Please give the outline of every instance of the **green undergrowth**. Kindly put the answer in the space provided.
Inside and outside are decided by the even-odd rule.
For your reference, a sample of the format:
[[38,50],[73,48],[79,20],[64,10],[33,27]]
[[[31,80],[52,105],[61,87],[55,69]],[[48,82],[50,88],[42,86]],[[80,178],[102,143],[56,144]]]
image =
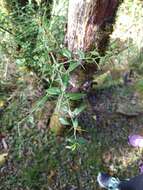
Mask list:
[[[0,154],[4,152],[8,152],[8,156],[5,161],[5,164],[0,165],[1,170],[0,177],[0,189],[9,190],[48,190],[84,189],[89,190],[98,188],[96,181],[96,177],[99,171],[105,171],[122,178],[128,178],[138,173],[138,164],[142,156],[142,150],[133,149],[127,144],[128,134],[135,132],[142,133],[141,127],[143,122],[141,115],[135,117],[130,116],[130,110],[124,111],[126,101],[136,115],[136,110],[132,109],[137,105],[137,112],[142,106],[143,83],[142,74],[142,58],[141,39],[136,42],[132,36],[126,39],[120,39],[121,36],[111,37],[111,42],[105,56],[100,58],[100,64],[97,65],[98,71],[93,77],[91,93],[91,102],[80,94],[70,97],[70,95],[66,96],[66,87],[68,86],[71,72],[79,66],[80,61],[74,61],[71,53],[59,43],[61,38],[57,40],[55,45],[55,39],[47,29],[49,25],[49,21],[42,12],[43,10],[47,11],[44,6],[35,11],[33,7],[27,6],[24,12],[20,11],[19,17],[15,17],[17,11],[9,16],[2,12],[0,16],[1,20],[0,22],[4,23],[5,28],[18,35],[12,35],[7,32],[2,30],[0,34],[0,107],[0,137],[4,138],[6,145],[0,143]],[[64,136],[57,137],[50,131],[48,126],[50,117],[56,104],[57,97],[61,97],[60,102],[62,108],[65,102],[68,104],[69,97],[77,100],[81,95],[86,105],[86,110],[84,105],[74,111],[79,112],[84,110],[84,114],[73,120],[75,125],[80,125],[76,135],[74,135],[74,128],[68,129]],[[132,6],[132,1],[128,1],[120,10],[132,14],[134,28],[138,29],[134,20],[139,20],[138,25],[141,29],[140,19],[141,9],[140,5],[136,8],[137,14]],[[86,55],[79,51],[78,56],[89,63],[96,62],[95,55],[99,56],[95,50]],[[125,34],[125,28],[117,22],[116,31],[118,31],[118,26]],[[10,23],[11,20],[17,27],[13,29]],[[69,63],[69,69],[65,69],[67,63]],[[62,120],[65,124],[68,121]],[[137,35],[137,30],[133,32]],[[122,108],[119,111],[118,107]]]
[[[98,96],[96,102],[102,101],[102,104],[108,102],[105,98],[112,94],[110,106],[108,109],[113,111],[110,115],[112,116],[111,120],[104,115],[105,118],[100,122],[100,126],[96,126],[96,120],[94,125],[92,120],[92,128],[90,122],[91,118],[95,120],[96,112],[90,112],[91,108],[87,111],[90,117],[84,117],[85,121],[81,123],[83,131],[77,136],[77,140],[69,134],[65,137],[55,137],[49,130],[47,124],[49,123],[44,123],[43,113],[41,113],[41,108],[32,113],[28,110],[32,110],[26,95],[22,89],[19,90],[24,93],[17,93],[17,96],[13,97],[12,101],[4,111],[1,116],[1,133],[4,133],[7,137],[7,141],[10,147],[9,156],[5,165],[6,169],[6,174],[2,172],[1,187],[7,189],[12,188],[13,190],[20,189],[46,189],[51,188],[56,190],[58,188],[65,189],[74,186],[78,188],[97,189],[96,178],[98,171],[105,171],[113,173],[122,178],[132,176],[138,173],[138,161],[141,155],[141,152],[132,150],[127,144],[127,140],[130,129],[135,123],[137,125],[143,122],[139,119],[134,121],[129,126],[128,121],[114,113],[114,107],[115,101],[120,103],[123,98],[130,97],[134,90],[134,86],[127,85],[121,84],[123,85],[114,85],[105,87],[97,90],[97,95],[99,92],[100,100]],[[129,157],[129,161],[123,164],[124,157],[122,152],[118,153],[119,146]],[[110,122],[118,124],[118,136],[110,125]],[[38,123],[42,116],[43,123]],[[129,156],[126,152],[132,152]],[[46,112],[46,108],[45,106],[44,112]],[[115,138],[115,142],[111,140]]]

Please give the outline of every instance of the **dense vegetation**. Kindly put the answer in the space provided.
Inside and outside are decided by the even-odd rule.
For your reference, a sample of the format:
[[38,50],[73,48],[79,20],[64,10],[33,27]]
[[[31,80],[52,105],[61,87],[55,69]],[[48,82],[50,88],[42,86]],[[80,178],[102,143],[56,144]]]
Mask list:
[[[88,52],[78,51],[76,57],[68,49],[65,44],[65,33],[67,20],[62,14],[59,18],[52,14],[52,1],[38,1],[33,2],[29,1],[25,4],[17,4],[17,1],[4,1],[0,0],[0,5],[0,111],[0,189],[24,190],[49,189],[47,190],[67,189],[71,190],[76,189],[98,189],[96,182],[96,176],[99,171],[103,170],[123,178],[131,176],[138,173],[138,166],[141,162],[142,150],[135,150],[128,146],[127,141],[129,134],[134,132],[143,134],[142,128],[143,122],[142,116],[143,110],[143,60],[142,51],[143,39],[142,35],[143,31],[143,17],[142,2],[136,0],[132,1],[128,0],[123,3],[118,12],[116,24],[105,55],[101,55],[95,48]],[[68,91],[70,82],[70,78],[73,72],[80,67],[79,76],[80,74],[82,79],[82,72],[85,68],[81,67],[82,61],[87,63],[96,65],[96,71],[93,76],[92,81],[87,80],[87,83],[83,85],[83,89],[77,92],[72,92]],[[57,119],[60,111],[60,123]]]

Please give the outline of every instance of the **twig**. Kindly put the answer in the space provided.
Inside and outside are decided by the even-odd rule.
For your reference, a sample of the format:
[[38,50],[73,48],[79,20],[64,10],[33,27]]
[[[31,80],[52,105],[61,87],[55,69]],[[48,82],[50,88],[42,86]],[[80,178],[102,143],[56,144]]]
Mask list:
[[10,33],[8,34],[14,35],[11,31],[1,26],[0,25],[0,29],[4,31]]

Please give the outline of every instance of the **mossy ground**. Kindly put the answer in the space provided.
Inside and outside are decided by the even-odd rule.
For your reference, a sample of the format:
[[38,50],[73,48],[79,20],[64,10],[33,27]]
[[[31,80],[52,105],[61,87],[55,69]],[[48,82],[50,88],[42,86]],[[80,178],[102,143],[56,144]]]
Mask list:
[[[44,106],[34,108],[41,96],[41,92],[42,86],[37,89],[36,78],[32,84],[30,76],[28,81],[23,80],[22,85],[18,83],[19,78],[15,79],[18,88],[6,88],[2,83],[1,97],[5,97],[4,102],[8,101],[5,106],[1,110],[0,120],[1,130],[0,136],[1,140],[1,153],[8,152],[8,156],[5,163],[1,165],[0,189],[4,189],[23,190],[28,189],[32,190],[50,189],[55,190],[78,189],[98,189],[96,178],[99,171],[104,171],[121,178],[128,178],[139,173],[139,165],[142,161],[143,154],[142,149],[138,149],[131,147],[128,143],[128,135],[134,133],[143,134],[142,126],[143,122],[142,94],[138,86],[137,78],[132,78],[132,83],[111,84],[105,88],[105,83],[103,88],[94,89],[90,92],[85,100],[87,103],[87,109],[79,117],[79,121],[84,131],[78,135],[80,145],[74,152],[65,147],[73,143],[71,133],[66,135],[66,137],[56,137],[48,130],[48,121],[52,108],[48,101]],[[7,145],[5,147],[2,138]],[[125,107],[128,103],[129,108]],[[138,74],[139,81],[140,78]]]

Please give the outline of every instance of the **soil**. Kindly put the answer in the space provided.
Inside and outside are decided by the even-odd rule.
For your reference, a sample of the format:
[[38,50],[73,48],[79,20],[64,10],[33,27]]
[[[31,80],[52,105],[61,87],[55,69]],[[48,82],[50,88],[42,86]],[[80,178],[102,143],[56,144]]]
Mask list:
[[[100,161],[100,170],[103,171],[103,170],[113,175],[123,178],[129,178],[139,173],[139,166],[141,163],[143,158],[143,154],[142,149],[136,148],[131,147],[128,142],[128,136],[131,134],[138,134],[143,135],[143,114],[142,99],[139,93],[134,90],[134,84],[129,85],[123,84],[125,85],[114,86],[106,89],[94,91],[88,95],[88,99],[89,105],[87,111],[83,113],[80,117],[80,123],[89,131],[89,136],[91,143],[94,143],[94,150],[95,152],[100,150]],[[96,164],[96,157],[95,162]]]
[[[21,137],[18,136],[17,128],[14,127],[4,126],[4,119],[7,114],[11,113],[11,104],[14,102],[18,95],[14,96],[8,106],[1,116],[2,120],[1,121],[2,128],[1,133],[1,142],[0,147],[2,153],[8,150],[9,154],[8,159],[4,165],[2,164],[0,172],[1,178],[1,185],[0,189],[6,190],[10,189],[14,190],[19,189],[23,190],[27,189],[34,190],[38,189],[67,190],[80,190],[84,189],[89,190],[99,189],[96,179],[97,174],[102,171],[107,172],[112,175],[117,176],[121,179],[129,178],[139,173],[139,166],[143,161],[143,153],[142,149],[131,147],[128,143],[128,136],[131,134],[138,134],[143,135],[143,115],[142,96],[135,90],[133,83],[129,84],[121,84],[101,89],[92,90],[84,100],[87,104],[87,108],[79,117],[79,122],[83,130],[83,132],[79,134],[79,140],[83,141],[83,146],[81,142],[80,148],[73,152],[65,148],[68,144],[65,138],[61,137],[54,140],[54,138],[47,130],[47,122],[50,115],[47,111],[49,106],[47,103],[44,109],[38,110],[35,115],[38,121],[36,125],[32,127],[32,123],[25,123],[20,130]],[[28,103],[24,102],[25,110],[29,109],[33,101],[29,100],[29,92],[28,94]],[[12,110],[17,109],[24,114],[23,109],[16,108],[12,107]],[[30,98],[35,97],[34,93]],[[14,118],[12,118],[12,123],[14,122]],[[20,104],[19,99],[17,104]],[[19,150],[17,153],[17,147]],[[29,90],[32,89],[28,87]]]

